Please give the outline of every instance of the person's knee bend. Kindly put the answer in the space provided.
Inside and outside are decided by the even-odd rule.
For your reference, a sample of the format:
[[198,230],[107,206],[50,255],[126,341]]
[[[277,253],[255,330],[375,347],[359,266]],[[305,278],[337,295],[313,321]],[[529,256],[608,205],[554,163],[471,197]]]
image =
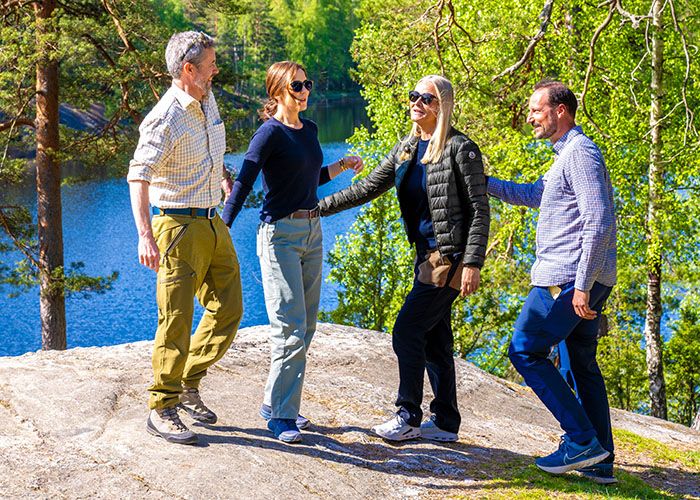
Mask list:
[[298,335],[290,335],[285,341],[284,349],[285,351],[285,357],[290,358],[305,357],[306,348],[304,340],[302,336]]

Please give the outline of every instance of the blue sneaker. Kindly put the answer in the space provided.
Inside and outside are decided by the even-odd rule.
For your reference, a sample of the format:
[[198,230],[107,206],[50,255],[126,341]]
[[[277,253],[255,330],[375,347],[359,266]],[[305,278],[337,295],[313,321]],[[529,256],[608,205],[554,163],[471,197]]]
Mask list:
[[[296,419],[296,425],[300,430],[304,430],[310,428],[310,420],[299,414]],[[272,409],[270,405],[262,404],[259,411],[259,415],[266,420],[270,420],[272,417]]]
[[614,484],[619,481],[614,476],[612,463],[598,463],[594,465],[582,468],[578,468],[577,471],[585,477],[598,484]]
[[293,443],[302,441],[302,436],[293,419],[281,419],[273,418],[268,421],[267,426],[273,433],[277,439],[286,443]]
[[553,474],[562,474],[577,469],[581,469],[598,463],[608,457],[610,453],[603,448],[595,437],[586,445],[580,445],[574,442],[565,434],[561,439],[559,447],[557,451],[545,457],[536,459],[535,463],[537,467],[546,472]]

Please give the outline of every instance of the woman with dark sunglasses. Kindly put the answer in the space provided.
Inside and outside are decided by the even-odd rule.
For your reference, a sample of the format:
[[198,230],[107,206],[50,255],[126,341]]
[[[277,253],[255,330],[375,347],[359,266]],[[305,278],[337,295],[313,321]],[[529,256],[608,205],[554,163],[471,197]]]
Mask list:
[[230,227],[240,211],[258,176],[262,170],[264,196],[257,236],[257,253],[260,261],[266,307],[270,323],[271,364],[260,413],[268,422],[268,428],[283,442],[301,442],[300,428],[309,427],[309,421],[299,414],[307,351],[315,331],[319,304],[323,256],[321,227],[318,206],[317,188],[345,170],[362,171],[363,164],[359,157],[348,156],[322,168],[323,156],[315,123],[300,117],[300,112],[306,110],[313,83],[302,66],[289,60],[273,64],[267,71],[266,88],[269,99],[259,113],[264,122],[253,135],[240,172],[223,212],[223,220]]
[[[421,79],[409,94],[410,117],[413,122],[412,132],[398,142],[386,158],[366,177],[352,186],[325,198],[319,204],[321,215],[325,216],[368,202],[395,186],[409,242],[416,246],[415,280],[394,325],[392,341],[399,367],[398,411],[394,417],[372,430],[386,440],[397,441],[421,437],[438,441],[457,441],[461,419],[457,403],[450,307],[459,294],[466,296],[476,291],[480,283],[480,269],[484,263],[490,218],[481,153],[474,142],[451,126],[454,99],[452,84],[442,76],[430,75]],[[430,407],[432,417],[421,424],[424,375],[426,368],[434,395]]]

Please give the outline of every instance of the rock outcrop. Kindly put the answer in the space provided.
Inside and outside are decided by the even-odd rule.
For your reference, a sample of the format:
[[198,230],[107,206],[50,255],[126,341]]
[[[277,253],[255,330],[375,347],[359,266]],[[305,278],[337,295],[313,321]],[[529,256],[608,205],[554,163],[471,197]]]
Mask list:
[[[302,412],[314,422],[301,445],[286,445],[275,440],[257,414],[268,369],[267,327],[243,328],[224,359],[211,369],[201,388],[203,398],[219,415],[219,422],[212,426],[194,425],[186,415],[182,420],[200,435],[200,446],[193,447],[169,444],[145,432],[147,389],[150,379],[150,341],[109,347],[77,348],[62,352],[40,352],[0,359],[0,497],[65,498],[383,498],[473,496],[487,497],[496,490],[493,483],[505,469],[517,467],[528,473],[532,458],[551,451],[557,444],[560,431],[555,421],[527,388],[494,377],[463,361],[457,361],[458,396],[463,419],[459,443],[447,444],[414,441],[392,446],[370,433],[370,427],[392,415],[398,375],[389,335],[322,323],[309,355]],[[633,450],[620,449],[617,456],[622,469],[648,480],[653,486],[682,495],[700,495],[697,471],[669,465],[659,477],[659,466]],[[622,411],[614,411],[614,426],[660,442],[674,449],[700,451],[700,433],[678,425]],[[426,378],[426,410],[431,394]]]

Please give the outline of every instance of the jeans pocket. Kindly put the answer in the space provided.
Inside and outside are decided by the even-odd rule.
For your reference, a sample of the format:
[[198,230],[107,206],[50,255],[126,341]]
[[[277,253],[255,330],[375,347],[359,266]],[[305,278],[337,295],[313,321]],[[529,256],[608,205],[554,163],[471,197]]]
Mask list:
[[532,287],[514,327],[517,330],[525,332],[533,332],[540,331],[546,323],[555,301],[547,287]]

